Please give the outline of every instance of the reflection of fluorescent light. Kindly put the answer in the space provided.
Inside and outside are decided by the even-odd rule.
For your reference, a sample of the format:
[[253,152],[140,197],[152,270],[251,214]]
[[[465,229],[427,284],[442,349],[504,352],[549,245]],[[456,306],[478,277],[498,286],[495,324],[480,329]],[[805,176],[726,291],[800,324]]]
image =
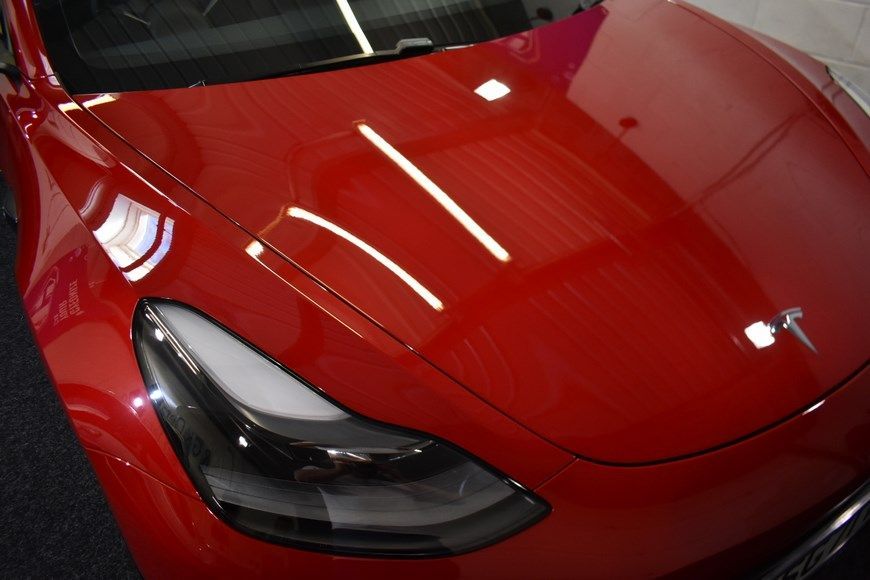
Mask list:
[[106,93],[91,99],[82,102],[82,106],[85,108],[89,108],[94,106],[108,103],[116,101],[117,99],[114,95]]
[[493,101],[502,98],[511,92],[510,88],[504,84],[494,79],[491,79],[477,88],[474,92],[488,101]]
[[441,205],[494,256],[502,262],[508,262],[511,258],[510,254],[480,226],[446,193],[409,160],[366,124],[361,123],[357,125],[359,132],[379,149],[415,181]]
[[374,51],[350,6],[348,0],[335,0],[348,26],[358,42],[364,54],[372,54]]
[[852,506],[842,513],[835,521],[832,527],[834,529],[838,529],[844,525],[849,522],[849,521],[862,507],[860,504]]
[[815,404],[802,413],[804,416],[809,414],[820,408],[820,407],[824,405],[825,401],[826,400],[823,400]]
[[247,254],[256,259],[264,253],[264,248],[262,244],[258,241],[254,241],[246,246],[245,250]]
[[759,321],[754,323],[745,329],[744,331],[747,337],[759,350],[768,347],[775,343],[775,338],[771,333],[767,324]]
[[168,253],[172,240],[174,222],[170,217],[164,220],[162,229],[159,228],[160,216],[152,210],[118,193],[108,216],[101,226],[94,231],[94,236],[104,249],[109,257],[128,280],[135,282],[145,277]]
[[288,216],[305,220],[326,229],[353,244],[373,258],[397,276],[433,308],[438,311],[444,310],[443,303],[426,288],[397,264],[362,240],[340,227],[320,217],[300,208],[292,207],[287,212]]
[[156,251],[139,266],[131,270],[124,273],[128,280],[136,282],[141,279],[151,272],[156,265],[165,257],[171,245],[174,226],[174,221],[170,218],[166,218],[162,234],[162,238]]
[[[109,103],[117,100],[117,97],[112,94],[106,93],[82,102],[81,107],[88,108],[98,105]],[[59,105],[60,111],[67,112],[81,108],[76,102],[67,102]]]

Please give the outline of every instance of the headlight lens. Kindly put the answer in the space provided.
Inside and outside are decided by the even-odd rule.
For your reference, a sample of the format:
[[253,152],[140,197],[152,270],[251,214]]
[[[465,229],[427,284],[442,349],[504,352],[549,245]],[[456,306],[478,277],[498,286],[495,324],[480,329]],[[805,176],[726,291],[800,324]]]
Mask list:
[[865,114],[870,115],[870,97],[862,87],[856,84],[840,73],[832,68],[828,67],[828,71],[833,80],[861,107]]
[[309,549],[360,555],[436,556],[461,553],[482,547],[524,529],[547,514],[550,508],[533,494],[450,445],[432,437],[387,426],[352,415],[228,331],[187,307],[164,301],[148,301],[139,306],[134,323],[134,342],[151,401],[177,454],[204,500],[218,516],[248,534]]

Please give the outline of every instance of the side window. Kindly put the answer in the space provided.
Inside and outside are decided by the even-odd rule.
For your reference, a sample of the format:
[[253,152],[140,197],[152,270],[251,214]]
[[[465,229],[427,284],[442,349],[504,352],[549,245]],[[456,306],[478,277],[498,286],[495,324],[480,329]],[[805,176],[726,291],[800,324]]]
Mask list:
[[17,64],[12,45],[12,41],[10,36],[4,3],[0,0],[0,66],[2,66],[2,73],[7,75],[11,74],[15,74]]
[[0,43],[7,51],[10,48],[8,38],[6,20],[4,6],[0,2]]
[[2,1],[0,1],[0,50],[4,53],[12,54],[11,38],[9,36],[6,16],[4,7]]

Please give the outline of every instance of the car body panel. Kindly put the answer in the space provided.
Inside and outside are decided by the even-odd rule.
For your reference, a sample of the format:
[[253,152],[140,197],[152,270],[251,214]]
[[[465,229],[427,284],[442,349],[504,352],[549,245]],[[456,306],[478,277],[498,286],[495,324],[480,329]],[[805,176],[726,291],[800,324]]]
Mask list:
[[[825,232],[829,220],[860,223],[866,201],[854,160],[838,137],[849,133],[840,127],[857,107],[837,97],[827,124],[811,103],[843,94],[805,86],[806,102],[780,84],[782,100],[800,112],[794,130],[811,137],[828,185],[836,182],[830,207],[820,207],[811,187],[800,210],[759,193],[761,207],[719,200],[723,194],[680,198],[658,173],[642,166],[633,148],[610,139],[612,161],[641,172],[627,177],[663,196],[651,209],[644,245],[617,229],[613,239],[572,246],[577,261],[557,264],[552,278],[612,262],[628,248],[641,258],[654,241],[669,250],[690,239],[694,263],[719,264],[694,291],[719,287],[743,301],[747,323],[796,305],[807,309],[806,329],[822,353],[817,359],[789,341],[757,352],[742,344],[742,356],[775,358],[773,366],[807,381],[773,393],[787,398],[778,417],[771,410],[772,391],[748,391],[743,406],[720,404],[713,429],[699,423],[711,415],[707,408],[668,427],[653,423],[659,440],[633,449],[616,448],[632,438],[602,431],[595,438],[601,455],[630,463],[658,457],[654,464],[627,466],[575,457],[522,425],[531,415],[511,410],[512,418],[486,402],[462,361],[433,356],[448,349],[399,335],[387,309],[353,298],[354,287],[377,288],[396,303],[395,320],[406,318],[420,298],[330,238],[314,240],[319,259],[288,260],[289,241],[316,236],[313,222],[296,223],[286,232],[251,228],[255,206],[226,219],[227,206],[193,178],[207,160],[212,170],[224,163],[223,185],[276,192],[287,189],[259,176],[286,170],[286,160],[264,165],[261,148],[233,147],[232,135],[245,132],[244,123],[216,137],[232,152],[213,161],[189,137],[194,124],[175,122],[167,159],[148,160],[149,147],[127,131],[119,138],[99,111],[138,99],[160,106],[157,93],[72,99],[52,75],[26,0],[3,0],[25,63],[26,80],[18,85],[0,75],[5,136],[4,169],[11,173],[20,214],[17,279],[35,337],[71,422],[91,461],[139,567],[145,576],[229,577],[298,574],[326,577],[501,577],[736,576],[784,554],[829,509],[870,477],[868,373],[838,367],[862,345],[866,308],[861,303],[847,325],[836,309],[848,310],[866,278],[845,275],[863,246],[844,250],[852,230]],[[208,511],[176,457],[149,402],[131,343],[131,315],[143,296],[176,299],[205,312],[358,413],[382,421],[433,433],[458,445],[540,494],[554,509],[542,522],[499,544],[458,557],[420,560],[338,557],[277,546],[239,533]],[[408,194],[410,185],[364,143],[352,142],[349,167],[339,164],[310,182],[327,184],[388,183],[411,201],[410,239],[438,223],[446,235],[429,236],[406,251],[428,261],[455,251],[457,274],[496,281],[480,295],[501,304],[518,304],[529,297],[517,265],[526,260],[519,249],[500,277],[479,243],[444,216],[418,210],[427,202]],[[779,262],[783,250],[750,244],[743,249],[702,217],[699,198],[709,215],[750,222],[745,231],[761,236],[782,224],[760,218],[779,213],[809,229],[782,233],[787,251],[796,253],[801,239],[814,239],[819,247],[802,247],[812,260]],[[337,222],[356,219],[354,232],[378,239],[379,250],[404,251],[390,224],[367,225],[341,186],[335,199],[311,198]],[[611,23],[640,21],[657,11],[684,9],[645,0],[610,0],[608,17],[582,21],[592,37],[582,69]],[[479,300],[453,311],[455,296],[444,292],[446,341],[458,342],[488,314]],[[276,125],[293,92],[281,81],[231,88],[253,95],[273,92],[275,109],[251,111],[250,124],[264,113]],[[413,160],[453,149],[455,135],[441,132],[440,120],[423,116],[435,137],[407,150]],[[732,420],[736,437],[717,450],[678,460],[662,461],[680,436],[695,442],[683,449],[721,443]],[[646,355],[669,356],[668,344],[685,359],[693,352],[674,321]],[[448,187],[487,230],[503,227],[480,216],[470,188]],[[137,243],[113,226],[121,214],[150,225]],[[739,333],[730,312],[692,335]],[[399,121],[415,127],[398,108],[396,123],[376,127],[404,150]],[[474,126],[462,147],[471,147],[477,129],[491,130],[511,119],[504,115]],[[448,61],[413,60],[393,64],[431,72]],[[482,47],[494,58],[513,50],[508,41]],[[329,141],[309,155],[317,163],[340,145]],[[174,154],[192,163],[191,174],[169,169]],[[452,164],[423,168],[442,180],[455,172]],[[646,124],[646,115],[635,116],[638,126],[626,122],[624,140]],[[761,126],[747,138],[763,149],[768,134]],[[163,127],[172,108],[156,108],[155,126]],[[538,78],[522,76],[511,88],[537,87]],[[615,170],[585,166],[584,180]],[[796,151],[778,142],[763,158]],[[783,174],[761,172],[756,179],[779,184]],[[416,273],[420,263],[411,258],[394,262]],[[384,200],[375,200],[394,221],[402,219]],[[714,54],[727,57],[722,38],[714,36]],[[654,290],[655,276],[640,281],[639,291]],[[589,199],[616,216],[613,207],[589,193]],[[242,169],[235,163],[247,155],[258,162]],[[578,420],[575,408],[565,407],[563,420]],[[675,168],[693,175],[698,166],[687,162]],[[762,431],[746,432],[766,412]],[[746,173],[727,186],[751,185]],[[301,77],[307,86],[332,77]],[[500,366],[480,358],[498,379]],[[495,167],[520,180],[507,163]],[[559,64],[543,76],[565,72]],[[752,62],[741,52],[736,64]],[[635,305],[625,293],[613,296]],[[470,255],[477,267],[462,266]],[[227,106],[200,100],[199,106]]]
[[304,570],[325,578],[373,578],[413,576],[417,578],[638,578],[645,577],[726,578],[743,577],[785,553],[823,515],[863,482],[870,471],[870,452],[865,443],[869,435],[870,372],[865,371],[818,408],[742,445],[687,460],[654,466],[630,468],[596,465],[580,460],[537,490],[555,509],[543,522],[497,545],[462,556],[421,561],[347,558],[298,551],[254,541],[223,524],[197,499],[174,491],[143,473],[103,454],[88,452],[126,535],[145,577],[173,577],[183,571],[189,577],[273,577],[291,570]]
[[[269,247],[279,252],[422,356],[505,413],[566,450],[598,461],[629,464],[673,459],[732,442],[812,404],[866,361],[870,339],[868,245],[861,242],[870,205],[867,174],[816,106],[781,73],[729,35],[670,3],[616,0],[573,18],[502,40],[422,58],[320,74],[200,88],[81,96],[76,99],[117,133]],[[820,355],[786,334],[772,347],[758,351],[743,331],[795,306],[806,312],[802,325]],[[512,88],[507,96],[489,103],[473,91],[490,77]]]
[[837,130],[866,171],[870,173],[870,151],[866,145],[870,140],[870,124],[865,113],[837,83],[832,81],[826,65],[795,48],[755,30],[731,25],[712,14],[685,0],[670,0],[735,38],[768,62],[787,78],[815,105]]
[[[141,297],[159,297],[194,304],[333,397],[369,417],[445,436],[529,486],[537,485],[571,460],[569,455],[552,447],[444,376],[281,259],[245,251],[255,241],[131,149],[64,97],[65,93],[46,79],[37,83],[38,93],[57,100],[42,107],[27,132],[41,194],[23,192],[21,247],[35,248],[35,259],[19,262],[17,278],[38,344],[84,444],[127,461],[178,487],[190,485],[164,434],[147,397],[130,338],[132,314]],[[125,229],[112,236],[119,212],[132,223],[149,222],[150,237],[143,243]],[[97,366],[76,347],[85,343],[105,364]],[[325,311],[318,303],[334,306],[335,312]],[[88,133],[82,133],[76,122],[88,125]]]

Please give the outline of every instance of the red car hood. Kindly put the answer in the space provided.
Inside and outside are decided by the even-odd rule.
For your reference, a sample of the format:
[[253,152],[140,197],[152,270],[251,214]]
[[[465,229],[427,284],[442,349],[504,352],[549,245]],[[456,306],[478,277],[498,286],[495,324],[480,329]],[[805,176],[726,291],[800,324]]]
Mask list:
[[[809,408],[865,363],[870,342],[870,255],[868,176],[812,104],[768,63],[723,32],[677,6],[665,2],[613,0],[593,10],[531,32],[474,47],[378,65],[273,80],[200,88],[80,97],[79,101],[129,142],[255,236],[298,265],[467,388],[550,441],[585,457],[616,463],[656,462],[724,445]],[[794,306],[804,310],[799,325],[818,353],[786,331],[765,349],[755,346],[744,330]],[[511,91],[491,102],[474,91],[493,78]]]

